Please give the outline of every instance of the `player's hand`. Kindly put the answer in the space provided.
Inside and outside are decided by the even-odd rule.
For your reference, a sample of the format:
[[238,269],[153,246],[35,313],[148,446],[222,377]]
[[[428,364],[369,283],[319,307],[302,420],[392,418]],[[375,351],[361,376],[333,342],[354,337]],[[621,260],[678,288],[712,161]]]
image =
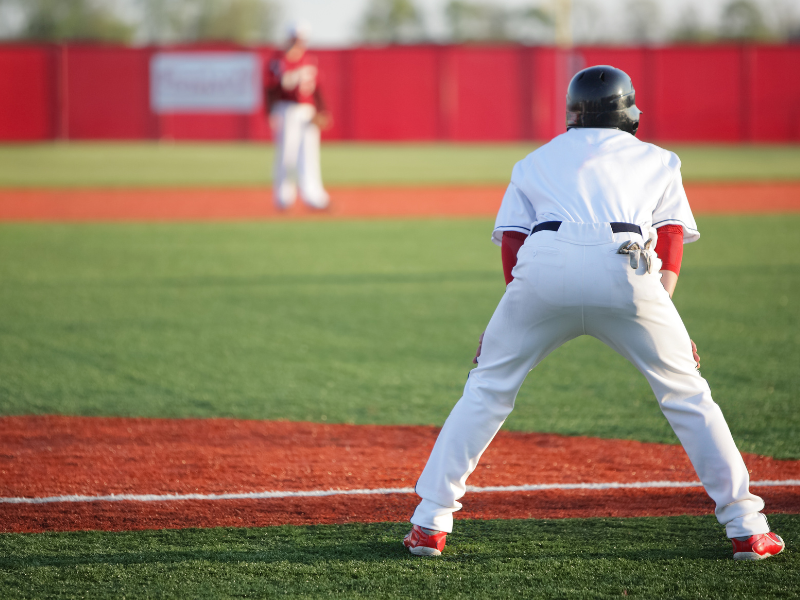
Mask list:
[[331,115],[328,111],[321,111],[316,113],[312,120],[313,123],[318,126],[320,130],[326,130],[330,128],[333,124],[333,119]]
[[268,119],[270,127],[272,131],[277,131],[280,126],[280,118],[275,113],[270,113]]
[[700,367],[700,359],[699,355],[697,351],[697,347],[694,341],[690,339],[691,343],[691,346],[694,360],[695,360],[698,370]]
[[482,344],[485,333],[485,331],[480,335],[479,340],[479,342],[477,350],[474,358],[473,359],[473,364],[478,364],[478,358],[480,357],[482,348]]

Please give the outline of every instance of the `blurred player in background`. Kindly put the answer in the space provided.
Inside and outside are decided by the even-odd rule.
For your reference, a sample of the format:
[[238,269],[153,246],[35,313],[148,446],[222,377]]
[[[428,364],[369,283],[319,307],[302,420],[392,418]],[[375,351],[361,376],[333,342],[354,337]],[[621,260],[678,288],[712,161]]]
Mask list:
[[269,61],[265,78],[266,86],[265,93],[270,125],[273,131],[276,149],[273,178],[275,204],[281,209],[291,206],[296,199],[298,185],[303,201],[314,209],[325,209],[329,204],[329,197],[322,184],[320,165],[320,130],[329,127],[332,119],[325,107],[318,85],[318,68],[316,59],[305,52],[309,29],[304,23],[297,23],[289,27],[286,51],[279,52]]

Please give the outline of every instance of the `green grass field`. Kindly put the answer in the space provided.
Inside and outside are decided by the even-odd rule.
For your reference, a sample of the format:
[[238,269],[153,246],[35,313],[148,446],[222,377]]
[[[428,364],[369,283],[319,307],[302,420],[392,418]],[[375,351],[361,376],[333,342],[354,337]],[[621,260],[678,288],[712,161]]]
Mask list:
[[[731,598],[796,598],[800,585],[800,559],[795,551],[757,563],[733,562],[729,557],[730,546],[712,517],[678,517],[674,518],[486,521],[461,521],[440,559],[412,558],[398,543],[408,526],[395,524],[162,531],[111,534],[99,532],[0,536],[0,587],[7,597],[37,599],[44,598],[349,598],[618,598],[624,596],[655,599]],[[775,515],[770,519],[789,545],[800,543],[800,515]]]
[[[166,417],[231,417],[363,423],[441,424],[460,394],[479,335],[504,290],[498,249],[489,242],[491,219],[167,224],[0,224],[0,415],[47,413]],[[412,559],[398,544],[408,525],[394,524],[108,533],[0,534],[0,598],[216,597],[452,597],[609,598],[624,595],[646,598],[793,598],[800,589],[800,516],[775,514],[770,521],[790,546],[782,556],[757,564],[733,563],[727,541],[713,518],[490,521],[461,523],[441,560]],[[687,247],[675,301],[702,355],[703,371],[741,449],[782,458],[800,458],[800,255],[793,250],[800,238],[800,214],[758,217],[704,216],[698,219],[703,239]],[[582,337],[561,348],[528,377],[507,428],[676,443],[644,379],[628,363],[594,340]],[[269,146],[80,145],[0,147],[0,186],[197,185],[253,185],[267,183]],[[502,183],[527,147],[340,145],[326,148],[327,181],[341,184],[438,183]],[[713,147],[681,149],[687,180],[800,179],[800,148]]]
[[[4,414],[49,413],[167,417],[231,417],[365,423],[442,423],[461,391],[479,335],[504,290],[498,249],[489,241],[492,221],[483,220],[140,225],[1,225],[0,238],[0,412]],[[703,370],[743,450],[800,459],[800,411],[795,410],[800,380],[800,257],[760,241],[794,239],[800,227],[800,215],[755,218],[707,217],[700,220],[703,239],[688,247],[675,300],[703,356]],[[591,338],[580,338],[554,353],[527,379],[508,428],[669,442],[676,441],[644,380],[626,361]]]
[[[257,186],[269,183],[273,147],[265,144],[71,143],[58,144],[0,145],[0,187],[185,186]],[[323,144],[322,161],[324,181],[330,185],[388,185],[507,184],[514,163],[536,148],[536,144],[415,144],[339,143]],[[681,156],[685,181],[751,181],[800,179],[800,146],[758,145],[664,145]]]

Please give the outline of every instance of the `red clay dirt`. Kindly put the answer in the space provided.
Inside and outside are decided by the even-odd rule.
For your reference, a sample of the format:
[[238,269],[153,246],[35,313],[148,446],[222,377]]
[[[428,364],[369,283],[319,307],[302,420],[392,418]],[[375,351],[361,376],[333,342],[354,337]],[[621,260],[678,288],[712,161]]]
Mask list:
[[[70,495],[223,493],[344,489],[412,488],[439,431],[434,427],[332,425],[276,421],[133,419],[48,416],[0,417],[0,496],[7,498]],[[418,499],[412,493],[306,498],[148,502],[113,501],[25,504],[0,503],[0,532],[31,532],[96,529],[119,530],[197,527],[396,521],[408,519]],[[479,487],[531,484],[666,481],[696,481],[694,472],[681,446],[544,434],[501,431],[468,482]],[[530,492],[467,493],[459,518],[544,518],[710,514],[714,507],[701,488],[641,490],[554,490]],[[752,480],[800,479],[800,462],[745,454]],[[791,487],[756,487],[771,512],[800,512],[800,494]]]
[[[193,189],[0,189],[0,221],[162,221],[308,219],[414,217],[495,217],[506,186],[485,186],[367,187],[344,187],[331,189],[332,205],[327,211],[313,211],[300,203],[285,212],[278,211],[273,205],[271,193],[267,188]],[[685,187],[695,213],[739,213],[800,212],[800,182],[767,183],[687,183]]]

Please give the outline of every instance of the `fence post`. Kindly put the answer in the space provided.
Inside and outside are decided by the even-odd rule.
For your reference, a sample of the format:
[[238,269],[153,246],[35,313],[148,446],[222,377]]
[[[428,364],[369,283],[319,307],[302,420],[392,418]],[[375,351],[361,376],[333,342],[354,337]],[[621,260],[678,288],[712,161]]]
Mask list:
[[520,117],[520,127],[519,138],[523,140],[531,140],[534,136],[534,84],[532,75],[533,71],[533,48],[522,46],[518,49],[519,57],[520,97],[521,114]]
[[644,118],[647,125],[648,137],[657,141],[662,133],[658,116],[658,90],[657,53],[659,50],[651,47],[647,47],[642,50],[643,54],[644,73],[642,87],[641,101],[637,104],[649,107],[645,110],[643,110]]
[[69,111],[68,64],[68,46],[65,44],[61,44],[57,47],[56,74],[56,120],[57,124],[56,131],[56,138],[66,142],[69,138]]
[[341,139],[350,140],[354,138],[354,116],[352,87],[354,78],[353,71],[353,49],[349,48],[341,51],[341,72],[340,91],[341,95],[340,99],[341,113]]
[[740,108],[740,141],[752,142],[754,138],[753,116],[752,113],[755,105],[754,96],[754,86],[756,78],[756,64],[755,47],[743,44],[740,48],[741,57],[740,68],[741,71],[740,76],[741,93]]
[[437,49],[438,104],[436,108],[437,112],[437,137],[441,140],[454,140],[456,135],[458,106],[458,76],[454,53],[454,47],[448,45]]

